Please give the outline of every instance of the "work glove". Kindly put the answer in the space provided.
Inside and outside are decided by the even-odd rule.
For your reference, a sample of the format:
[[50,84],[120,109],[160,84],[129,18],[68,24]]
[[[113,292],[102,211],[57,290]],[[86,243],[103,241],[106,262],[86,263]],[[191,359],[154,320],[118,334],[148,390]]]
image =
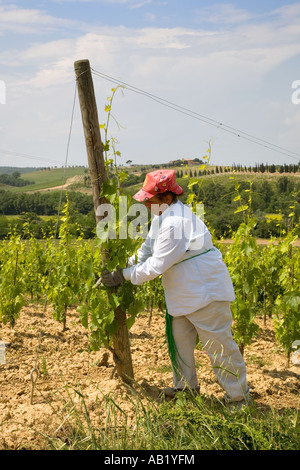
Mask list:
[[108,270],[104,270],[100,279],[97,281],[96,286],[97,288],[101,283],[103,284],[107,287],[116,287],[120,285],[121,283],[125,281],[125,279],[123,275],[123,270],[120,268],[116,268],[116,271],[110,272]]

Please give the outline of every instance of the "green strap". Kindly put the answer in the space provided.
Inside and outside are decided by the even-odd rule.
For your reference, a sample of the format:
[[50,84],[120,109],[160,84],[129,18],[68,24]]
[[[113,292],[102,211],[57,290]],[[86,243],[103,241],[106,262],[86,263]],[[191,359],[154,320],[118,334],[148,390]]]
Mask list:
[[215,251],[215,248],[210,248],[212,249],[207,250],[204,252],[197,254],[193,256],[180,261],[179,262],[174,264],[174,266],[182,263],[193,258],[200,256],[207,253],[211,251]]
[[169,314],[167,309],[166,308],[165,320],[165,324],[166,336],[168,348],[169,356],[172,364],[173,370],[178,379],[178,372],[179,368],[177,359],[179,355],[177,349],[174,339],[172,329],[172,325],[173,317]]
[[[178,377],[178,374],[180,369],[178,363],[178,357],[181,359],[178,352],[173,335],[172,326],[173,317],[169,314],[167,309],[166,308],[165,320],[167,344],[168,346],[168,351],[175,375]],[[174,266],[182,263],[183,262],[188,260],[202,255],[214,250],[216,249],[212,248],[202,253],[201,253],[185,259],[175,264]]]

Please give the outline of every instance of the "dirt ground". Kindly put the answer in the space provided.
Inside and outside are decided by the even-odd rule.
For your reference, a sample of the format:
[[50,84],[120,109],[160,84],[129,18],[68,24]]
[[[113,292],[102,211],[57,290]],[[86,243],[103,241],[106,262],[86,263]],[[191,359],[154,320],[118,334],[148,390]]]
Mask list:
[[[127,400],[128,388],[113,374],[114,366],[112,354],[103,349],[97,352],[88,352],[89,341],[87,332],[80,322],[76,310],[70,310],[67,321],[69,329],[63,333],[61,325],[53,320],[50,307],[43,318],[43,306],[29,305],[23,308],[14,329],[7,326],[0,326],[0,339],[6,343],[6,364],[0,367],[0,449],[41,449],[45,444],[42,434],[49,436],[58,436],[67,414],[67,403],[73,400],[80,402],[80,396],[73,391],[78,390],[83,396],[90,415],[100,417],[105,415],[104,398],[110,396],[127,413],[129,420],[134,419],[135,407]],[[272,320],[268,319],[265,327],[259,319],[260,333],[250,346],[246,348],[245,355],[251,392],[256,403],[269,408],[283,409],[290,407],[299,409],[300,401],[300,366],[292,362],[287,369],[285,354],[275,340]],[[145,313],[139,316],[130,333],[130,339],[136,387],[155,399],[159,398],[161,389],[172,384],[172,377],[165,339],[163,313],[157,312],[153,313],[149,326],[149,314]],[[202,394],[222,398],[224,392],[216,382],[207,356],[203,351],[196,349],[196,356],[198,376]],[[38,376],[31,372],[34,368],[39,371]]]

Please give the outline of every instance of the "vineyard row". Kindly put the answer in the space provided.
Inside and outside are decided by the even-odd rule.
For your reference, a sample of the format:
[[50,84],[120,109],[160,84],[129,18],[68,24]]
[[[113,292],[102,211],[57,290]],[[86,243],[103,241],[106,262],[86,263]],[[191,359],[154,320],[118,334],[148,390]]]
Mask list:
[[[43,303],[45,299],[52,307],[53,317],[66,328],[68,310],[71,306],[76,308],[81,322],[89,332],[91,349],[96,350],[103,346],[109,347],[114,333],[118,327],[114,315],[114,310],[120,305],[127,314],[128,329],[132,326],[140,310],[158,308],[164,311],[164,294],[159,277],[138,287],[126,282],[114,291],[106,288],[92,289],[103,269],[102,256],[105,243],[100,244],[93,240],[85,240],[80,237],[72,239],[68,201],[62,212],[59,229],[58,239],[48,238],[37,240],[30,233],[28,223],[23,224],[23,235],[11,232],[8,239],[0,243],[0,323],[15,325],[23,305],[27,302],[38,302]],[[293,344],[300,339],[300,263],[299,248],[295,247],[297,223],[278,243],[271,240],[267,246],[259,247],[253,234],[255,219],[247,216],[236,232],[232,233],[232,243],[226,246],[214,238],[214,243],[221,251],[232,278],[237,299],[231,304],[234,318],[233,334],[242,352],[258,332],[256,316],[273,317],[277,340],[286,352],[288,361],[293,350]],[[128,239],[121,244],[127,243],[127,249],[118,248],[118,240],[111,241],[116,244],[108,268],[112,269],[116,266],[126,267],[128,256],[133,254],[140,241]],[[240,210],[247,212],[243,205]]]

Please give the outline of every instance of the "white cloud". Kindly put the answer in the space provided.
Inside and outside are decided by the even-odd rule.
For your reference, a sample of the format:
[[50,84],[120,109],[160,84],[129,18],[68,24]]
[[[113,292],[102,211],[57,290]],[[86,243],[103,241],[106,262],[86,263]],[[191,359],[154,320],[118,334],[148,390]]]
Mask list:
[[8,31],[21,34],[28,33],[42,33],[45,29],[50,30],[57,29],[55,28],[69,26],[75,23],[69,20],[57,18],[37,9],[20,8],[15,5],[10,6],[6,5],[2,6],[0,4],[0,29],[2,32]]
[[270,12],[270,16],[276,16],[282,22],[286,24],[287,23],[293,22],[294,23],[298,22],[300,15],[300,3],[298,2],[299,3],[294,3],[289,5],[285,5]]
[[184,29],[180,28],[145,28],[138,31],[138,36],[134,40],[136,44],[143,48],[150,49],[161,49],[159,50],[173,49],[182,50],[190,47],[189,43],[185,39],[188,35],[188,31]]
[[52,58],[58,58],[58,50],[60,56],[65,56],[69,55],[72,49],[73,40],[69,39],[62,39],[58,40],[55,40],[43,43],[38,42],[32,45],[19,56],[24,60],[44,61],[48,60]]
[[[240,18],[240,22],[228,29],[226,25],[205,30],[179,27],[161,28],[90,27],[87,34],[83,29],[66,31],[64,38],[45,42],[38,41],[20,49],[4,50],[0,58],[0,62],[11,68],[11,77],[2,77],[9,85],[9,96],[6,113],[4,137],[6,142],[14,142],[15,129],[19,128],[18,137],[24,148],[16,150],[31,154],[44,154],[42,148],[53,149],[52,158],[63,141],[63,134],[68,128],[68,120],[75,76],[73,62],[79,59],[89,59],[93,68],[205,115],[242,129],[267,140],[273,139],[275,144],[288,147],[290,142],[296,149],[298,138],[298,110],[283,105],[280,100],[276,110],[268,97],[260,94],[268,92],[275,97],[279,89],[271,82],[266,85],[265,77],[277,68],[300,53],[300,32],[297,26],[297,9],[278,9],[256,23],[248,12],[232,10],[230,5],[224,5],[225,20],[231,15],[232,20]],[[122,134],[122,148],[127,159],[138,161],[164,161],[178,157],[178,152],[198,156],[199,144],[217,135],[216,158],[220,161],[229,158],[237,162],[242,158],[259,158],[247,149],[240,158],[238,153],[243,147],[220,131],[179,114],[145,98],[125,90],[125,98],[116,100],[116,116],[127,129]],[[94,77],[101,118],[103,106],[112,84]],[[11,16],[4,20],[16,29],[22,25],[33,27],[33,18],[38,18],[38,11],[26,17],[21,15],[15,24]],[[82,144],[82,130],[79,122],[75,137],[76,141],[74,153],[79,161],[85,156]],[[59,27],[62,23],[40,11],[46,27]],[[210,17],[217,24],[219,11],[210,9]],[[234,144],[227,152],[225,142]],[[31,146],[37,145],[36,153]]]

